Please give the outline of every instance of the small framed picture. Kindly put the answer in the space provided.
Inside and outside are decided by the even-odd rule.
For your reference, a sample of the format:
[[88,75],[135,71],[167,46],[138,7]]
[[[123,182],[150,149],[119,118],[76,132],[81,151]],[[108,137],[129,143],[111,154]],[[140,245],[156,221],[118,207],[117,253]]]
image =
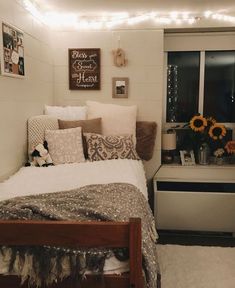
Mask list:
[[188,151],[186,150],[181,150],[180,152],[180,156],[182,165],[188,166],[191,165],[195,165],[195,159],[193,150]]
[[128,98],[128,92],[129,82],[129,78],[125,77],[114,77],[116,78],[112,78],[112,97],[115,98]]

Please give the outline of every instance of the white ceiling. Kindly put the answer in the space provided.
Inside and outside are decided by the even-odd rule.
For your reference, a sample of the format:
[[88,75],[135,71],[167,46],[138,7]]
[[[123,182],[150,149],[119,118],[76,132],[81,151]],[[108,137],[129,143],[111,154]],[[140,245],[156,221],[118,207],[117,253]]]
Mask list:
[[87,16],[99,15],[105,12],[109,13],[122,12],[128,12],[131,14],[154,11],[162,13],[168,13],[174,11],[184,11],[191,12],[197,14],[201,14],[206,10],[210,10],[216,13],[222,13],[227,14],[231,16],[235,16],[235,1],[233,0],[163,0],[117,0],[119,1],[111,0],[34,0],[36,4],[37,4],[41,11],[45,12],[49,11],[52,12],[84,14]]

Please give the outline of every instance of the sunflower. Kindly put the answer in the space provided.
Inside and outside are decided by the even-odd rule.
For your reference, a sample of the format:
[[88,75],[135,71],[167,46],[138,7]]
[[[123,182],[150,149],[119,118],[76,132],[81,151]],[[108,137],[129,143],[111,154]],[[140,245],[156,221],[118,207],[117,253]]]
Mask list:
[[224,126],[225,125],[223,125],[216,123],[210,127],[209,132],[208,132],[210,137],[214,140],[222,139],[226,134],[226,130]]
[[234,153],[235,155],[235,141],[233,140],[229,141],[228,141],[225,147],[225,148],[229,154],[230,153],[233,154]]
[[201,115],[197,115],[195,116],[190,120],[190,124],[189,125],[192,130],[196,132],[200,132],[204,131],[204,130],[207,125],[207,120]]

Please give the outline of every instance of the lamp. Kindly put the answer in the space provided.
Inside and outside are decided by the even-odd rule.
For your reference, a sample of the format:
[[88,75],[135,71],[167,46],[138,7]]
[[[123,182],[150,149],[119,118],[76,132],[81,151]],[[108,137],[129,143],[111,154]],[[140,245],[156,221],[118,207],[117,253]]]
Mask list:
[[176,148],[176,133],[171,130],[170,131],[172,132],[163,132],[162,137],[162,159],[163,163],[169,164],[173,162],[174,160],[174,151]]

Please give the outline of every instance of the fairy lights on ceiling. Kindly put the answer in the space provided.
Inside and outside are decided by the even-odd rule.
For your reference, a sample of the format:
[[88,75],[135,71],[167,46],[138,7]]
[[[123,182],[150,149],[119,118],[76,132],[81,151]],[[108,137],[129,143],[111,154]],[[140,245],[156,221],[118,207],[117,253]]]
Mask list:
[[210,18],[214,20],[222,21],[226,22],[235,23],[235,18],[234,16],[230,16],[223,14],[218,13],[214,13],[211,11],[208,11],[204,12],[205,19],[206,18]]
[[235,23],[235,17],[217,13],[214,13],[210,11],[206,11],[201,15],[196,16],[189,12],[171,12],[167,14],[162,14],[155,12],[142,13],[141,15],[131,15],[127,12],[117,13],[107,13],[98,17],[94,17],[76,14],[67,14],[52,12],[42,13],[37,6],[36,6],[29,0],[23,0],[23,4],[26,9],[36,18],[43,23],[55,29],[69,27],[77,29],[97,30],[104,29],[114,29],[123,26],[134,26],[140,23],[150,21],[156,25],[180,25],[184,24],[191,25],[203,19],[211,19],[231,23]]

